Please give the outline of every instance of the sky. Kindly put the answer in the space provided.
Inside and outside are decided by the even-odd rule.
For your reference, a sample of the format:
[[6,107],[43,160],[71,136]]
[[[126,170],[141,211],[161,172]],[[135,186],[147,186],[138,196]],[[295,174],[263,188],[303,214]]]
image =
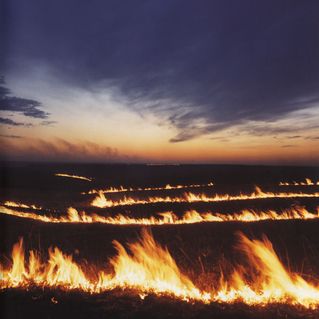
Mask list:
[[1,39],[0,62],[0,153],[4,160],[43,161],[154,163],[206,163],[319,165],[319,0],[204,0],[200,1],[182,0],[137,0],[133,1],[103,0],[28,0],[0,0],[0,35]]

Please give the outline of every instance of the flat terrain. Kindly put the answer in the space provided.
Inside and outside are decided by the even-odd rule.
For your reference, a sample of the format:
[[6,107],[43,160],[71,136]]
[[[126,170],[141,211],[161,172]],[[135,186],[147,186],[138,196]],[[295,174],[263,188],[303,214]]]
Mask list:
[[[107,198],[117,199],[129,196],[136,198],[146,198],[150,196],[182,196],[185,191],[208,194],[235,194],[253,192],[255,186],[260,186],[262,190],[276,192],[319,192],[319,185],[299,186],[279,186],[280,182],[304,181],[306,177],[319,182],[319,168],[303,167],[272,167],[188,165],[179,166],[111,165],[6,164],[1,167],[1,187],[0,202],[11,201],[43,207],[32,211],[39,214],[52,214],[58,216],[66,213],[68,206],[105,216],[113,216],[119,213],[136,217],[156,216],[158,212],[171,211],[180,216],[189,209],[195,209],[199,212],[235,213],[243,209],[264,210],[273,209],[278,211],[295,206],[303,206],[314,212],[319,205],[319,198],[289,198],[209,203],[166,203],[100,208],[89,206],[96,194],[80,194],[89,190],[120,186],[136,188],[155,187],[170,185],[206,184],[213,182],[214,186],[189,189],[146,191],[106,194]],[[246,223],[241,222],[203,223],[184,225],[149,226],[156,242],[168,249],[182,273],[188,276],[198,287],[209,290],[219,277],[221,264],[235,265],[242,262],[242,257],[234,248],[238,242],[238,233],[242,232],[250,238],[261,238],[265,234],[273,244],[274,249],[287,269],[315,282],[319,283],[319,219],[309,220],[265,221]],[[92,295],[78,291],[67,292],[60,289],[41,289],[35,287],[27,290],[19,288],[1,290],[2,318],[99,318],[103,317],[118,318],[280,318],[319,318],[318,310],[307,310],[301,307],[273,304],[264,307],[248,306],[242,303],[229,304],[217,303],[206,305],[199,302],[184,302],[169,296],[148,295],[142,300],[135,291],[116,289],[110,292]],[[116,240],[123,244],[134,242],[139,238],[142,226],[93,224],[53,224],[0,214],[1,254],[1,264],[8,264],[12,245],[22,236],[26,248],[41,251],[45,256],[49,247],[56,246],[74,257],[74,261],[107,267],[108,259],[117,254],[112,241]],[[76,179],[54,176],[55,173],[68,173],[92,178],[92,182]]]

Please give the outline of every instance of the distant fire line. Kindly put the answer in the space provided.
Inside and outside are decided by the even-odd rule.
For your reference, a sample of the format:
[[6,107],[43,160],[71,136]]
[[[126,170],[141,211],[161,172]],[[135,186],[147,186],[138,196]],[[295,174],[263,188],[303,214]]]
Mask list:
[[58,173],[54,174],[55,176],[62,177],[63,177],[75,179],[83,180],[91,182],[92,180],[92,178],[90,178],[82,176],[69,174],[63,173]]
[[168,184],[164,186],[160,187],[150,187],[142,188],[140,187],[136,188],[119,186],[121,187],[111,187],[106,189],[100,190],[96,190],[94,189],[87,192],[82,192],[82,194],[86,194],[113,193],[133,192],[144,191],[149,191],[168,190],[185,189],[190,188],[194,188],[211,187],[215,185],[211,182],[210,182],[206,184],[199,184],[179,185],[172,185]]
[[308,178],[307,177],[304,181],[298,182],[281,182],[280,181],[279,186],[310,186],[319,185],[319,181],[315,182]]
[[12,201],[6,201],[2,204],[6,205],[4,206],[19,208],[33,209],[38,210],[42,209],[42,207],[38,206],[31,204],[33,205],[28,205],[23,203],[19,203]]
[[[0,265],[0,274],[2,279],[0,283],[0,289],[17,288],[28,289],[35,287],[59,288],[67,291],[76,290],[92,294],[106,292],[118,288],[130,291],[135,291],[143,300],[147,294],[154,294],[160,297],[165,295],[189,302],[196,301],[206,303],[220,303],[231,304],[239,302],[249,305],[265,306],[277,303],[313,309],[319,309],[319,285],[314,281],[306,280],[296,273],[288,271],[282,263],[274,250],[270,241],[265,237],[261,240],[250,239],[240,233],[237,248],[245,258],[248,263],[249,267],[238,265],[233,267],[232,275],[228,276],[222,271],[219,280],[210,284],[213,288],[203,290],[180,270],[167,248],[160,245],[156,242],[150,232],[143,230],[139,241],[127,244],[127,248],[117,241],[112,241],[118,254],[108,260],[114,271],[110,273],[105,269],[88,263],[80,264],[74,261],[72,255],[65,254],[57,247],[49,248],[48,260],[44,260],[39,251],[30,250],[26,255],[22,239],[13,246],[11,257],[11,266]],[[95,269],[94,274],[91,269]]]
[[256,187],[255,191],[250,194],[228,195],[230,194],[218,194],[211,196],[204,194],[195,194],[190,192],[186,193],[182,196],[176,197],[167,196],[163,197],[159,196],[153,197],[149,197],[146,199],[138,199],[131,197],[124,197],[123,199],[117,200],[107,199],[102,191],[100,192],[96,198],[91,202],[91,206],[96,207],[104,208],[109,207],[131,205],[140,205],[158,203],[174,203],[185,202],[189,203],[196,202],[214,202],[231,201],[254,200],[258,199],[279,198],[308,198],[319,197],[319,192],[314,193],[292,192],[281,192],[277,193],[271,192],[266,192],[262,191],[259,187]]
[[88,214],[83,211],[79,212],[74,208],[70,207],[68,210],[66,215],[55,217],[51,215],[43,215],[31,212],[16,211],[0,205],[0,214],[35,220],[47,223],[87,223],[85,224],[98,223],[116,225],[176,225],[202,223],[213,222],[255,222],[269,220],[310,220],[319,218],[319,206],[316,213],[310,212],[303,207],[293,207],[279,212],[272,210],[261,211],[247,210],[243,210],[237,213],[229,214],[214,213],[210,212],[200,213],[195,210],[188,211],[180,217],[172,212],[166,212],[158,213],[156,217],[152,216],[147,218],[136,218],[119,214],[107,217],[95,214]]

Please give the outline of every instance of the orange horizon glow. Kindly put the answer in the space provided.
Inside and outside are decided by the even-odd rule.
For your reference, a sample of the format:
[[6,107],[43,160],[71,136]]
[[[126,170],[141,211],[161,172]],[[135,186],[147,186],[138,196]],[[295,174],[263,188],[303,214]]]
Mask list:
[[248,137],[234,138],[231,142],[225,143],[204,138],[205,137],[181,143],[170,143],[166,140],[159,139],[151,141],[140,140],[136,143],[130,143],[131,139],[110,144],[98,140],[94,142],[85,141],[75,138],[68,140],[64,137],[54,138],[44,135],[42,139],[27,136],[22,138],[6,138],[0,137],[1,143],[0,150],[4,159],[11,160],[73,162],[114,162],[137,163],[191,163],[250,164],[307,165],[319,165],[319,153],[312,151],[318,147],[318,141],[304,141],[294,147],[283,148],[281,144],[277,145],[269,138],[264,138],[259,144]]
[[[36,99],[40,100],[50,114],[50,120],[53,124],[45,125],[38,119],[7,111],[2,111],[2,116],[24,124],[15,126],[1,125],[0,150],[4,159],[33,161],[102,162],[151,163],[210,163],[306,165],[319,165],[319,153],[315,151],[319,146],[319,132],[317,126],[319,118],[318,106],[308,106],[301,110],[288,113],[283,117],[273,119],[273,121],[259,120],[235,121],[218,130],[209,130],[210,119],[193,117],[189,119],[190,126],[180,127],[175,125],[167,117],[142,108],[139,113],[131,106],[130,101],[115,98],[111,90],[98,90],[93,92],[78,88],[70,91],[56,78],[54,88],[45,81],[36,82],[40,79],[27,80],[29,76],[23,80],[20,76],[11,80],[10,86],[16,85],[16,90],[23,96],[32,98],[35,91],[39,95]],[[49,93],[53,89],[54,95],[46,94],[37,88],[44,86]],[[307,124],[301,123],[300,117],[303,113],[307,115]],[[182,132],[187,138],[174,142]]]

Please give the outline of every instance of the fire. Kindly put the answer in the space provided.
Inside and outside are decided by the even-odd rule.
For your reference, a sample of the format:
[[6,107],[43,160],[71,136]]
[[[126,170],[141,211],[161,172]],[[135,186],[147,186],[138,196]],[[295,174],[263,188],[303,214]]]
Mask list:
[[183,189],[188,188],[192,188],[211,187],[215,185],[211,182],[210,182],[206,184],[199,184],[179,185],[172,185],[168,184],[162,187],[149,187],[143,188],[137,187],[139,188],[125,187],[121,186],[117,188],[118,187],[112,187],[102,190],[97,190],[93,189],[88,192],[82,192],[82,194],[86,194],[113,193],[127,192],[148,191],[168,190]]
[[189,278],[181,273],[177,265],[167,249],[157,244],[151,234],[144,230],[140,241],[128,245],[131,254],[117,241],[113,242],[118,254],[114,257],[109,259],[109,263],[114,267],[114,274],[108,274],[104,269],[100,269],[95,276],[90,275],[90,271],[85,271],[86,268],[74,262],[72,256],[64,254],[61,250],[55,247],[49,249],[49,256],[47,261],[41,260],[39,252],[30,251],[27,263],[22,239],[13,246],[11,258],[13,264],[7,269],[1,265],[1,274],[2,280],[0,284],[0,289],[19,287],[27,288],[32,286],[47,287],[58,287],[67,290],[76,289],[91,293],[98,293],[112,290],[116,288],[132,289],[142,294],[155,293],[160,295],[164,294],[174,296],[183,300],[195,300],[208,302],[210,296],[208,293],[202,292],[195,286]]
[[4,205],[10,207],[22,208],[33,209],[37,210],[42,209],[42,208],[35,205],[29,205],[21,203],[19,203],[12,201],[6,201],[5,200]]
[[294,220],[299,219],[306,220],[319,218],[319,207],[317,208],[317,212],[309,212],[305,207],[293,207],[279,212],[272,210],[263,211],[243,210],[237,213],[231,214],[214,213],[210,212],[200,213],[195,210],[187,211],[183,216],[179,217],[172,212],[166,212],[158,213],[157,217],[152,216],[148,218],[137,218],[126,216],[122,214],[118,214],[113,217],[109,216],[107,217],[95,214],[88,214],[83,211],[79,213],[75,208],[69,207],[66,215],[64,215],[55,217],[51,215],[42,215],[32,212],[18,211],[7,208],[3,206],[0,206],[0,213],[13,216],[35,220],[48,223],[99,223],[115,225],[174,225],[189,224],[209,222],[231,222],[235,221],[246,222],[256,222],[266,220]]
[[[1,284],[2,288],[15,287],[27,287],[31,285],[42,286],[47,286],[51,287],[62,286],[72,289],[79,288],[87,291],[90,289],[91,285],[90,281],[85,277],[84,273],[79,266],[72,260],[72,256],[65,255],[57,248],[49,249],[49,258],[45,264],[40,259],[40,253],[33,250],[29,251],[28,265],[26,267],[25,255],[22,238],[13,246],[11,258],[12,260],[12,267],[8,270],[2,270],[2,280]],[[2,265],[1,269],[5,269]]]
[[53,174],[56,176],[69,178],[83,180],[91,182],[92,180],[92,178],[90,178],[82,176],[69,174],[63,173],[55,173],[57,174]]
[[130,197],[124,197],[123,199],[117,200],[107,199],[103,192],[99,192],[98,196],[91,202],[91,206],[103,208],[108,207],[120,206],[129,205],[146,204],[159,203],[186,202],[190,203],[195,202],[215,202],[228,201],[251,200],[259,199],[278,198],[290,198],[313,197],[319,197],[319,192],[312,193],[294,192],[280,192],[276,193],[272,192],[266,192],[262,191],[259,187],[256,187],[255,191],[250,194],[228,195],[230,194],[218,194],[211,196],[204,194],[195,194],[190,192],[186,193],[182,196],[178,197],[173,197],[167,196],[163,197],[159,196],[155,197],[149,197],[145,199],[138,199]]
[[181,273],[175,261],[172,257],[167,249],[160,246],[154,239],[150,232],[143,230],[141,240],[135,243],[128,244],[130,255],[127,251],[118,241],[113,242],[118,254],[109,260],[114,269],[115,275],[110,280],[115,286],[119,286],[123,288],[134,288],[145,292],[150,291],[160,294],[164,293],[173,295],[184,300],[194,299],[206,302],[210,299],[210,294],[199,291],[188,277]]
[[280,182],[279,185],[282,186],[308,186],[319,185],[319,181],[315,182],[313,181],[309,178],[305,178],[305,180],[300,182],[295,182],[295,181],[291,183],[287,182]]
[[251,240],[240,233],[238,249],[245,255],[249,265],[248,269],[238,267],[232,275],[230,282],[222,282],[224,288],[220,289],[216,296],[216,300],[223,301],[228,303],[238,300],[248,304],[260,304],[265,305],[271,303],[284,303],[294,305],[302,305],[308,308],[315,308],[319,307],[319,286],[308,282],[299,275],[295,273],[289,273],[284,266],[275,252],[271,243],[265,236],[262,241],[256,240]]
[[[75,289],[90,293],[99,293],[119,288],[135,292],[143,299],[147,294],[168,295],[186,301],[198,301],[206,303],[218,302],[227,303],[241,302],[250,305],[260,305],[264,306],[275,303],[281,303],[313,309],[319,308],[319,286],[313,282],[307,281],[299,275],[288,271],[282,263],[274,250],[270,241],[265,237],[261,240],[248,239],[245,235],[240,234],[238,248],[245,258],[248,265],[245,269],[239,265],[235,267],[232,275],[227,280],[223,275],[218,282],[212,283],[215,288],[210,291],[203,290],[197,285],[180,270],[167,248],[163,247],[156,242],[149,231],[143,230],[139,241],[127,244],[128,248],[116,241],[113,242],[118,254],[108,260],[114,271],[110,273],[103,269],[99,269],[93,265],[81,265],[73,260],[72,256],[65,254],[58,248],[50,248],[48,258],[45,262],[39,252],[30,250],[27,259],[22,239],[12,247],[11,264],[8,268],[1,265],[1,289],[19,287],[27,289],[34,286],[43,287],[57,287],[67,290]],[[88,269],[96,269],[94,276]]]

